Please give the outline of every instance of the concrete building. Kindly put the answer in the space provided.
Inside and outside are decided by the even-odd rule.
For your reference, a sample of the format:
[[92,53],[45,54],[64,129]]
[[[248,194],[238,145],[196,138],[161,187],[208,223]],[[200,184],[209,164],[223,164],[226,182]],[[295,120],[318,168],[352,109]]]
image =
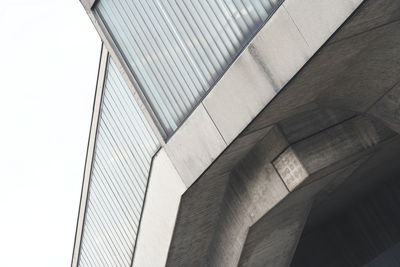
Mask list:
[[400,39],[400,0],[255,0],[185,1],[81,0],[103,42],[72,262],[72,266],[123,266],[145,267],[172,266],[400,266]]

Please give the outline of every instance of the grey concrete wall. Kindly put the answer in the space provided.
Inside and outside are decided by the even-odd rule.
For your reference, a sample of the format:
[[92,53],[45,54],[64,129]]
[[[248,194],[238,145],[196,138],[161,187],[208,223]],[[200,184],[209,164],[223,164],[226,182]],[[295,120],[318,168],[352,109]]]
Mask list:
[[[215,136],[211,134],[207,137],[213,140],[222,138],[226,144],[230,144],[300,69],[311,57],[317,50],[357,7],[363,1],[359,0],[342,0],[326,1],[286,1],[276,12],[250,43],[204,100],[198,109],[205,109],[213,124]],[[182,126],[182,133],[173,135],[166,149],[188,187],[197,179],[226,147],[209,149],[197,145],[204,142],[204,136],[195,133],[196,126],[202,124],[192,114]],[[174,144],[179,144],[180,154],[174,153],[176,149]],[[306,9],[308,16],[300,16]],[[195,127],[191,131],[186,128]]]
[[167,155],[164,150],[160,150],[153,160],[145,202],[133,260],[133,267],[160,267],[165,266],[171,239],[179,206],[181,196],[186,188]]
[[[213,89],[173,137],[169,141],[166,150],[178,172],[183,177],[185,185],[190,186],[256,116],[302,67],[317,50],[360,4],[363,0],[307,1],[286,0],[283,4],[244,50]],[[82,1],[88,13],[112,55],[116,60],[123,74],[132,87],[132,91],[141,99],[144,107],[149,107],[128,69],[114,43],[102,24],[90,9],[91,1]],[[216,141],[210,145],[205,145],[205,134],[207,139]],[[153,117],[148,109],[146,113],[151,121]],[[196,131],[202,128],[202,124],[206,132]],[[200,114],[205,114],[209,119]]]
[[[263,136],[257,143],[250,143],[251,150],[245,150],[240,160],[232,166],[226,163],[232,161],[230,155],[242,151],[235,146],[239,139],[219,158],[202,178],[188,189],[183,196],[166,266],[266,266],[287,266],[307,217],[307,213],[314,196],[324,187],[333,185],[327,182],[315,187],[316,182],[334,180],[343,182],[372,153],[396,134],[378,120],[359,116],[349,111],[316,109],[298,114],[262,131]],[[285,206],[276,206],[280,203],[287,201],[293,193],[296,197]],[[295,193],[303,188],[307,188],[307,193]],[[309,121],[303,124],[305,117]]]
[[[359,167],[357,162],[373,153],[394,134],[379,122],[349,122],[353,115],[367,112],[398,80],[398,31],[395,12],[388,7],[398,10],[398,2],[389,0],[367,2],[328,42],[298,74],[286,85],[284,90],[270,101],[271,91],[279,91],[279,85],[284,86],[285,80],[285,74],[290,73],[291,68],[296,69],[296,65],[285,64],[285,71],[272,75],[276,79],[272,81],[264,74],[273,70],[266,70],[265,65],[274,69],[274,57],[265,60],[273,51],[262,50],[271,41],[261,36],[268,29],[268,23],[202,103],[201,109],[206,110],[219,134],[227,145],[232,144],[223,152],[202,153],[201,159],[195,157],[203,138],[186,129],[182,135],[171,139],[184,152],[175,154],[170,158],[179,163],[178,172],[185,173],[185,184],[190,187],[183,196],[167,262],[167,266],[214,265],[222,262],[228,266],[235,266],[238,261],[237,255],[241,248],[253,248],[241,255],[244,266],[250,258],[264,264],[268,259],[253,256],[252,252],[262,251],[270,240],[258,240],[254,237],[265,228],[252,227],[249,218],[240,218],[241,201],[246,202],[244,197],[227,197],[242,192],[230,184],[233,180],[230,170],[245,157],[250,149],[274,149],[261,145],[264,136],[268,136],[271,128],[276,123],[291,145],[292,155],[304,172],[294,184],[287,179],[285,185],[294,192],[298,186],[303,187],[309,180],[313,183],[348,165]],[[319,8],[326,8],[315,21],[312,14],[300,23],[295,22],[295,26],[306,30],[321,31],[320,40],[326,40],[340,24],[336,18],[335,12],[343,12],[343,21],[359,3],[351,2],[321,1]],[[340,108],[342,114],[333,115],[327,112],[318,122],[300,114],[323,106]],[[284,52],[294,57],[294,62],[305,55],[290,46],[290,37],[282,39]],[[292,6],[286,6],[286,11],[274,20],[296,17]],[[303,35],[308,33],[296,30],[311,51],[318,39],[308,40]],[[278,171],[283,180],[287,172],[283,169],[289,165],[284,163]],[[198,125],[189,117],[186,125]],[[289,225],[287,229],[300,229],[299,225]],[[393,21],[381,19],[390,13]],[[347,125],[338,125],[345,120],[349,120]],[[334,8],[335,3],[346,9]],[[263,105],[268,106],[257,116]],[[262,46],[252,46],[258,40]],[[248,125],[236,139],[234,137]],[[348,176],[342,178],[334,181],[345,180]],[[239,81],[246,80],[246,86]],[[232,205],[229,209],[220,208]],[[194,182],[200,174],[201,179]],[[216,97],[214,103],[210,97]],[[248,73],[247,69],[256,70]],[[336,186],[335,181],[329,186]],[[225,224],[230,227],[222,229]]]
[[[241,187],[232,182],[231,170],[252,150],[263,148],[263,138],[278,127],[288,143],[297,143],[289,148],[283,147],[278,153],[285,151],[298,161],[291,165],[300,167],[294,178],[290,176],[292,170],[284,170],[292,160],[279,164],[285,155],[275,158],[273,164],[289,191],[295,190],[310,178],[318,180],[337,169],[355,161],[366,151],[369,153],[388,136],[378,130],[386,128],[362,123],[361,130],[357,123],[315,134],[352,117],[354,112],[367,113],[383,121],[394,130],[398,130],[397,105],[397,84],[399,80],[399,2],[392,0],[367,1],[315,56],[317,50],[338,28],[362,1],[344,0],[301,1],[287,0],[238,58],[215,87],[166,145],[164,149],[177,173],[174,177],[180,176],[185,187],[190,187],[183,196],[166,265],[175,266],[201,265],[206,259],[213,263],[226,260],[237,263],[240,256],[245,264],[251,253],[229,258],[230,249],[223,250],[224,240],[235,238],[229,230],[239,229],[241,240],[237,241],[241,245],[231,249],[239,254],[239,247],[246,248],[251,241],[248,236],[258,232],[248,227],[258,222],[238,216],[244,209],[243,202],[253,206],[252,197],[244,195],[233,197]],[[170,237],[181,190],[180,183],[174,180],[174,194],[168,197],[167,203],[173,203],[162,216],[168,221],[168,228],[158,234],[166,238],[156,250],[165,257],[166,240]],[[342,109],[342,114],[322,116],[317,124],[306,115],[300,119],[299,114],[324,106]],[[109,38],[94,16],[90,14],[115,58],[121,58]],[[153,218],[158,214],[157,207],[162,207],[161,203],[149,205],[148,217]],[[140,263],[149,264],[149,248],[140,252]],[[142,235],[141,242],[157,239],[148,228]],[[123,73],[131,83],[133,92],[140,94],[129,73]],[[226,211],[220,207],[234,201],[238,202]],[[229,218],[234,218],[229,229],[223,229]],[[294,118],[302,123],[295,124],[290,118]],[[127,70],[120,59],[121,70]],[[217,232],[225,235],[215,237]],[[256,245],[269,240],[260,240]],[[313,121],[309,125],[305,121]],[[283,91],[277,94],[284,87]]]

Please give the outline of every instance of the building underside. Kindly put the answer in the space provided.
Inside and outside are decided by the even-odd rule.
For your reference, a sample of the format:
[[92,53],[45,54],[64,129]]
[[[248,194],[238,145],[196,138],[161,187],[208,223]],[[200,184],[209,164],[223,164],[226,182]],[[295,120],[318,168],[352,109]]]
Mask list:
[[[132,266],[168,266],[172,267],[187,266],[294,266],[400,266],[400,0],[287,0],[280,1],[270,18],[258,31],[198,103],[193,104],[193,110],[167,139],[155,130],[154,139],[159,138],[148,157],[152,156],[151,165],[140,205],[140,214],[133,237],[129,239],[126,260]],[[104,42],[116,70],[120,70],[134,96],[138,100],[137,109],[145,110],[142,121],[151,117],[146,112],[146,104],[121,52],[96,16],[96,4],[106,0],[81,0]],[[72,262],[73,266],[94,266],[90,260],[84,263],[80,262],[82,241],[85,227],[86,201],[91,198],[84,188]],[[99,254],[92,257],[94,262],[113,257],[118,259],[118,253],[88,240],[87,247]],[[149,119],[149,130],[159,126]],[[87,192],[90,185],[88,177],[84,182]]]
[[399,190],[400,166],[400,34],[400,3],[396,1],[370,1],[363,3],[355,12],[330,38],[297,74],[183,195],[168,256],[167,266],[365,266],[400,266],[399,256],[400,228]]

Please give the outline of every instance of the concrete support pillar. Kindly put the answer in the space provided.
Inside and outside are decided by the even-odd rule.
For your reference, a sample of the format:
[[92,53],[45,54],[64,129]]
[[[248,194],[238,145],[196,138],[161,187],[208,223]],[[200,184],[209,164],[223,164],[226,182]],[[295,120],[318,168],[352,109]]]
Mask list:
[[[279,130],[275,127],[270,131],[257,148],[250,152],[244,160],[237,165],[232,173],[224,195],[217,228],[209,249],[207,261],[207,266],[237,266],[245,242],[249,227],[257,221],[267,212],[286,196],[289,192],[287,188],[271,163],[272,159],[276,157],[288,144],[286,140]],[[271,149],[263,149],[268,146]]]
[[283,267],[289,266],[300,238],[310,210],[312,206],[312,199],[288,204],[289,202],[281,203],[262,218],[250,228],[241,256],[238,266],[255,267],[274,266]]
[[[369,153],[380,143],[394,135],[392,131],[388,129],[378,121],[366,117],[356,116],[289,145],[287,139],[283,133],[285,129],[275,127],[262,142],[237,165],[232,173],[224,197],[218,223],[207,257],[207,266],[288,266],[300,236],[314,197],[322,188],[315,189],[305,194],[295,194],[295,189],[325,178],[333,179],[339,177],[339,171],[348,166],[353,166],[355,162]],[[296,201],[292,201],[292,196],[297,196]],[[344,179],[350,174],[346,172]]]
[[341,166],[346,165],[348,161],[358,157],[360,154],[367,153],[378,144],[396,134],[390,130],[377,120],[359,116],[345,121],[341,123],[293,144],[290,146],[273,161],[273,164],[289,189],[291,191],[307,180],[307,184],[312,180],[317,179],[327,173],[331,172]]
[[258,175],[250,176],[245,173],[233,175],[226,191],[224,200],[216,233],[210,247],[208,258],[208,266],[237,266],[248,233],[249,227],[257,221],[269,210],[285,197],[289,192],[275,170],[271,163],[266,162],[264,168]]
[[[175,232],[166,266],[216,266],[220,267],[249,266],[289,266],[314,199],[319,193],[337,186],[348,178],[379,146],[396,134],[378,120],[342,111],[328,110],[313,110],[282,121],[271,127],[260,141],[254,144],[253,148],[228,172],[219,177],[212,172],[191,189],[184,197],[188,206],[182,206],[178,220],[181,224]],[[220,166],[229,166],[229,159],[236,158],[230,156],[216,164]],[[194,209],[199,213],[192,216]]]
[[240,259],[239,266],[245,267],[264,266],[289,266],[295,252],[310,210],[315,205],[315,201],[323,194],[337,186],[349,177],[362,164],[363,164],[368,157],[362,157],[362,158],[348,165],[305,186],[298,189],[291,193],[277,205],[266,213],[263,217],[250,227]]

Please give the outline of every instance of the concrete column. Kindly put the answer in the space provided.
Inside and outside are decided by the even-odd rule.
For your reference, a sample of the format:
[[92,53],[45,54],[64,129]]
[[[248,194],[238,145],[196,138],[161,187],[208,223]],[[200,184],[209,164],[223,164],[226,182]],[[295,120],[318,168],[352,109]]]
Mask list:
[[[207,266],[288,266],[301,233],[312,203],[313,196],[318,193],[321,188],[311,190],[306,194],[298,194],[295,190],[316,181],[337,178],[341,175],[345,178],[351,173],[340,174],[340,171],[348,166],[358,166],[355,162],[359,161],[372,151],[378,144],[394,136],[394,132],[388,129],[378,121],[366,117],[356,116],[288,145],[286,137],[281,133],[287,130],[281,126],[282,131],[276,128],[243,160],[237,165],[231,175],[229,183],[225,193],[218,224],[207,257]],[[291,201],[294,196],[297,201]]]
[[240,257],[239,266],[253,267],[256,266],[289,266],[297,247],[298,242],[302,234],[310,210],[315,204],[315,200],[319,198],[319,195],[335,188],[355,172],[359,166],[364,163],[367,157],[362,158],[326,176],[298,189],[291,193],[277,205],[266,213],[263,217],[251,226],[248,232],[246,240]]
[[[396,134],[378,120],[346,112],[331,110],[315,110],[294,116],[271,127],[260,141],[254,144],[252,149],[228,172],[218,176],[215,170],[208,173],[184,194],[177,221],[179,225],[175,230],[166,266],[272,266],[277,267],[289,265],[315,196],[323,190],[337,186],[344,181],[380,146]],[[219,166],[230,166],[229,161],[235,158],[228,154],[227,158],[222,158],[214,165]]]
[[310,210],[312,206],[312,198],[307,201],[303,200],[296,203],[290,203],[285,201],[273,209],[255,224],[250,229],[244,246],[241,255],[240,261],[238,266],[255,267],[270,266],[283,267],[289,266],[300,238]]
[[285,197],[289,192],[270,162],[265,162],[262,170],[258,173],[247,172],[243,170],[239,173],[233,174],[229,183],[222,206],[219,223],[213,240],[210,246],[207,262],[207,266],[237,266],[248,233],[249,227],[257,221],[269,210]]

